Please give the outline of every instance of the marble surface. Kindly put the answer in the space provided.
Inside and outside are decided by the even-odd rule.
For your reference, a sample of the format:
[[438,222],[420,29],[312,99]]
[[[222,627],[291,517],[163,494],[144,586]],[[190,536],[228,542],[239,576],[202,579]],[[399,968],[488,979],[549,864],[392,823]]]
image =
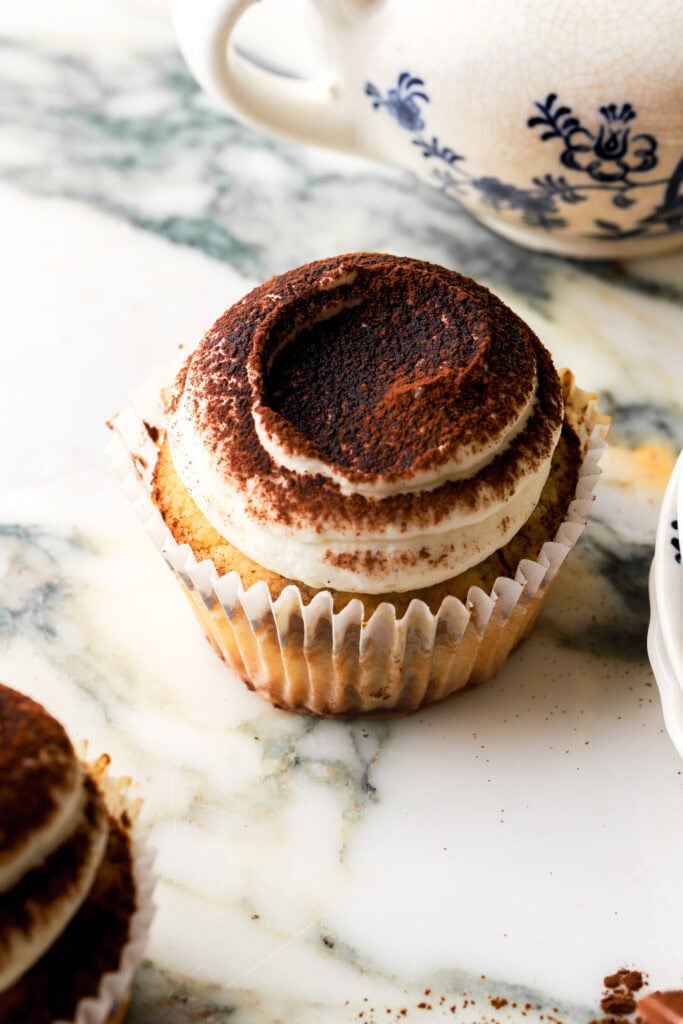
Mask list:
[[[589,1021],[601,1018],[602,976],[624,965],[646,971],[652,987],[683,987],[683,766],[667,736],[645,649],[648,616],[647,577],[660,499],[683,438],[683,255],[625,265],[577,264],[522,251],[490,234],[445,199],[392,170],[263,137],[217,113],[194,86],[177,53],[162,2],[70,2],[8,11],[0,43],[0,262],[2,486],[0,497],[0,678],[45,702],[93,752],[109,751],[116,771],[134,776],[158,858],[158,916],[128,1018],[131,1024],[399,1021]],[[182,595],[118,491],[102,453],[107,440],[104,422],[153,368],[196,340],[219,312],[257,281],[305,260],[362,248],[428,258],[482,279],[507,299],[615,419],[592,525],[559,580],[535,633],[495,681],[408,720],[324,723],[275,711],[246,690],[213,655]]]

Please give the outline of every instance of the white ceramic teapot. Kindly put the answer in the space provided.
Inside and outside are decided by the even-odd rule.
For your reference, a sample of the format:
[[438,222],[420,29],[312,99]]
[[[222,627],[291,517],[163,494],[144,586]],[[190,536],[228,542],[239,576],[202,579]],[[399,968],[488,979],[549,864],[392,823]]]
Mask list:
[[312,82],[273,74],[240,57],[230,46],[231,33],[242,13],[255,0],[174,0],[174,18],[181,47],[198,81],[236,115],[273,132],[405,166],[459,202],[499,233],[531,247],[591,258],[624,257],[665,252],[683,244],[683,0],[572,0],[568,3],[543,0],[318,0],[330,71]]

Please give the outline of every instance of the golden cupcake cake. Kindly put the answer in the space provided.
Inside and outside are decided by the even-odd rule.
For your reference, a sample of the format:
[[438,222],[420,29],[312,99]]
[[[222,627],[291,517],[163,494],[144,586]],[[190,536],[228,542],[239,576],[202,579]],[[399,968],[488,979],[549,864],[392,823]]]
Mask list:
[[561,564],[585,523],[607,424],[567,371],[557,372],[547,351],[528,326],[486,288],[439,266],[389,255],[360,253],[319,261],[270,279],[221,316],[185,363],[155,414],[145,453],[137,452],[125,417],[114,422],[132,455],[139,485],[156,508],[138,505],[167,560],[184,584],[215,647],[249,685],[278,706],[323,715],[407,713],[493,675],[528,631]]
[[90,767],[80,762],[62,726],[42,706],[0,683],[0,1020],[5,1024],[63,1024],[112,1024],[123,1020],[134,972],[140,961],[151,917],[149,859],[135,847],[123,787],[106,778],[106,757]]

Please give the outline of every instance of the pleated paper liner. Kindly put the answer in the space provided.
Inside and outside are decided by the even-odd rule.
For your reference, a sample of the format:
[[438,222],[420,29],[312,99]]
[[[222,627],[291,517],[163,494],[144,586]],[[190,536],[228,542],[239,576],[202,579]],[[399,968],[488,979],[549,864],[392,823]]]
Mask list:
[[117,970],[103,973],[96,994],[79,1000],[72,1018],[68,1022],[60,1020],[54,1024],[123,1024],[128,1007],[135,975],[142,962],[154,913],[152,898],[155,880],[152,868],[153,854],[135,824],[139,811],[139,801],[132,801],[129,794],[130,779],[110,777],[107,770],[109,759],[105,756],[85,766],[103,792],[109,813],[118,821],[126,820],[132,825],[129,835],[135,887],[135,910],[130,920],[127,940],[121,951]]
[[245,589],[236,571],[220,577],[210,559],[199,563],[188,545],[178,545],[151,498],[153,472],[158,453],[156,439],[164,432],[164,410],[160,391],[173,377],[170,373],[137,392],[131,405],[110,422],[115,434],[109,449],[118,477],[149,535],[184,588],[214,648],[251,688],[278,707],[320,716],[365,716],[410,713],[468,687],[490,679],[531,629],[562,564],[583,531],[600,471],[599,462],[605,448],[609,419],[594,408],[594,396],[576,387],[569,371],[561,371],[565,388],[566,417],[580,438],[583,454],[575,495],[555,536],[546,542],[535,559],[521,559],[513,578],[499,577],[488,594],[478,587],[471,588],[464,603],[449,595],[434,614],[422,600],[413,600],[400,620],[393,606],[385,602],[365,621],[362,601],[353,599],[343,610],[334,614],[331,592],[322,590],[305,606],[298,586],[290,585],[273,601],[264,581]]

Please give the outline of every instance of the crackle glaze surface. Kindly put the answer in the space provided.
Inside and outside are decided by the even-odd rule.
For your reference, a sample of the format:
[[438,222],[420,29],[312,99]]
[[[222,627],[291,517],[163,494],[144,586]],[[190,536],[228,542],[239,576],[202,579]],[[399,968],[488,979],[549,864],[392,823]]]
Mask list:
[[[131,1024],[395,1021],[589,1021],[601,1017],[602,976],[626,964],[646,972],[654,988],[682,987],[683,767],[666,734],[645,647],[648,617],[647,578],[659,503],[683,435],[680,382],[683,371],[683,256],[623,265],[571,263],[528,253],[490,234],[442,196],[393,171],[261,136],[223,117],[199,93],[177,54],[162,6],[103,2],[82,8],[73,0],[57,20],[53,9],[8,17],[0,52],[0,277],[4,364],[0,382],[3,474],[0,510],[0,678],[43,701],[94,752],[109,751],[116,771],[135,778],[159,859],[158,917],[128,1017]],[[103,457],[106,420],[155,366],[194,342],[221,311],[259,279],[312,258],[357,249],[379,249],[434,260],[483,280],[506,298],[615,419],[592,525],[564,570],[532,638],[493,682],[408,720],[323,723],[275,711],[244,688],[213,655],[184,598],[119,493]]]

